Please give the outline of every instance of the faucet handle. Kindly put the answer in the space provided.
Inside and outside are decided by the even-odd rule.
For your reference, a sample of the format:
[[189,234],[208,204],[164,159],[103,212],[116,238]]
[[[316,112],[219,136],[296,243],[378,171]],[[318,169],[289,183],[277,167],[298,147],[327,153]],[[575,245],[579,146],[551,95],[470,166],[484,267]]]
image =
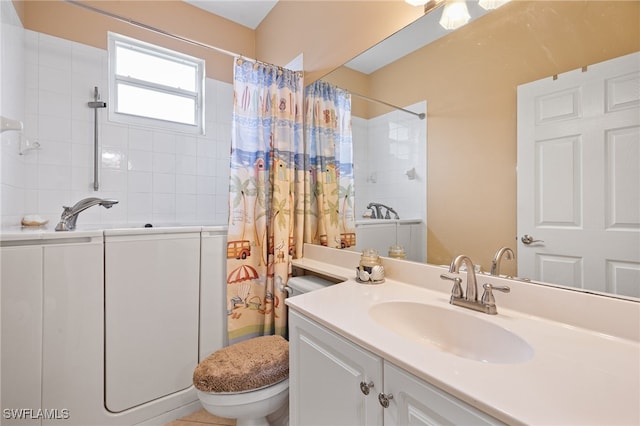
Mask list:
[[500,291],[506,293],[510,293],[510,287],[506,286],[495,286],[486,282],[483,286],[484,290],[483,294],[481,298],[481,302],[487,309],[487,313],[492,314],[496,314],[497,312],[494,295],[492,291],[495,290]]
[[447,274],[441,274],[440,277],[442,279],[454,281],[454,284],[452,289],[451,296],[457,298],[461,298],[463,297],[463,293],[461,285],[462,281],[463,280],[459,277],[454,277]]

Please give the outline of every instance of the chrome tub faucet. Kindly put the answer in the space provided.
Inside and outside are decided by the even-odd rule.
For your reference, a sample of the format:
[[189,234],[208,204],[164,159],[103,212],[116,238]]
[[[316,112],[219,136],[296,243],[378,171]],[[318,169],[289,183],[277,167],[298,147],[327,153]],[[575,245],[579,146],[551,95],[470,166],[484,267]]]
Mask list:
[[[509,286],[497,286],[487,283],[483,284],[484,292],[479,302],[477,295],[477,281],[475,271],[475,267],[469,257],[465,255],[458,255],[452,262],[449,269],[449,274],[442,274],[440,278],[453,281],[454,285],[451,292],[450,303],[457,306],[461,306],[470,309],[492,315],[498,314],[493,294],[493,290],[497,290],[506,293],[510,292]],[[464,263],[466,270],[466,291],[463,293],[461,284],[462,280],[459,276],[460,268]]]
[[[367,205],[367,209],[371,209],[372,213],[371,219],[391,219],[390,213],[393,213],[395,219],[399,219],[399,216],[394,209],[383,204],[371,202]],[[386,209],[386,214],[383,215],[382,210],[383,208]]]
[[94,197],[91,197],[80,200],[72,207],[63,206],[63,210],[60,221],[56,226],[55,231],[70,231],[76,229],[76,223],[79,213],[95,205],[101,205],[106,208],[110,208],[119,201],[111,199],[102,199]]

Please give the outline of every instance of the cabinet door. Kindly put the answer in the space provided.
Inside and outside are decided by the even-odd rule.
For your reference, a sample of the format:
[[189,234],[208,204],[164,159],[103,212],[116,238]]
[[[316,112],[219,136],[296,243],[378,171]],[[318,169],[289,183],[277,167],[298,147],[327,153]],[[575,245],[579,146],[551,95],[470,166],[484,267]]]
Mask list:
[[384,426],[399,425],[486,425],[503,424],[498,421],[450,395],[419,379],[403,370],[385,361],[384,366],[384,388],[387,395],[391,394],[393,398],[389,400],[389,407],[384,410]]
[[[382,425],[382,409],[377,400],[377,394],[382,388],[382,360],[376,356],[294,312],[290,310],[290,424],[300,426],[311,425],[344,426],[371,426]],[[367,396],[363,394],[360,383],[374,383]]]
[[119,412],[180,391],[192,386],[192,373],[198,362],[199,320],[199,280],[200,236],[198,232],[145,236],[119,236],[107,237],[105,241],[105,406],[109,411]]
[[51,245],[44,246],[44,303],[42,408],[53,410],[53,415],[42,421],[43,425],[85,424],[98,423],[96,415],[103,412],[103,329],[102,325],[103,311],[103,246],[101,237],[86,243]]
[[[1,344],[1,387],[3,418],[1,424],[40,425],[40,419],[17,420],[19,410],[40,408],[41,403],[42,325],[43,283],[42,260],[42,249],[39,245],[31,247],[4,247],[0,249],[0,258]],[[18,410],[15,412],[7,412],[3,410]]]

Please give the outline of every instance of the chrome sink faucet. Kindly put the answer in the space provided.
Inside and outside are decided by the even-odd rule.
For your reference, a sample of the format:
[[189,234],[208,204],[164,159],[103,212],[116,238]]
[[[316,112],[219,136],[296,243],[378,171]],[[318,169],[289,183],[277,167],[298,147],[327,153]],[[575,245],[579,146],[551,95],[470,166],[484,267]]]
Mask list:
[[515,255],[512,249],[508,247],[502,247],[496,252],[492,261],[491,269],[490,271],[491,275],[498,276],[500,275],[500,268],[503,257],[508,260],[515,259]]
[[[458,255],[452,262],[449,269],[449,274],[443,274],[439,277],[443,279],[454,281],[454,285],[451,292],[450,303],[457,306],[461,306],[470,309],[492,315],[498,314],[492,290],[496,290],[507,293],[511,291],[508,286],[496,286],[486,283],[483,285],[484,291],[480,301],[478,301],[477,294],[477,282],[475,272],[475,268],[470,258],[465,255]],[[463,293],[461,284],[462,280],[458,275],[463,264],[466,266],[466,291]],[[456,276],[449,275],[456,274]]]
[[109,199],[102,199],[94,197],[91,197],[80,200],[72,207],[63,206],[63,210],[60,221],[56,226],[55,231],[70,231],[75,229],[77,220],[79,213],[95,205],[101,205],[106,208],[110,208],[120,201]]

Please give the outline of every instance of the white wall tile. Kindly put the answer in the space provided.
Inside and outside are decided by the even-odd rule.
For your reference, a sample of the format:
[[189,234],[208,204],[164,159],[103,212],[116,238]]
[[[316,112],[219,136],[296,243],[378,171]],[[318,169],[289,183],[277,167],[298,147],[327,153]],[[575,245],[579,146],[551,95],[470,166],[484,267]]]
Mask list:
[[153,194],[175,194],[175,174],[166,173],[152,173]]
[[176,174],[176,194],[197,194],[197,187],[198,177],[194,175],[184,175]]
[[153,152],[158,153],[164,153],[175,154],[176,148],[175,149],[176,142],[176,138],[174,134],[166,132],[155,131],[153,134]]
[[128,169],[131,171],[144,171],[151,172],[153,169],[153,159],[149,151],[129,150],[128,153]]
[[153,149],[153,132],[148,130],[132,127],[129,130],[129,148],[132,149],[151,152]]
[[38,153],[38,158],[39,164],[46,165],[70,166],[72,161],[72,155],[71,144],[67,142],[59,142],[40,139],[41,148]]
[[175,173],[175,155],[171,154],[161,153],[152,153],[153,164],[152,165],[154,173]]
[[131,197],[131,194],[140,193],[150,193],[153,191],[153,187],[152,172],[146,172],[130,171],[128,174],[128,189],[129,197]]
[[197,156],[189,156],[177,155],[175,159],[176,163],[175,164],[175,170],[177,174],[192,175],[196,175],[197,160]]
[[152,222],[153,216],[153,198],[151,193],[129,193],[127,197],[127,221],[130,223],[139,223],[143,224]]
[[[102,100],[108,99],[107,68],[107,54],[104,50],[20,28],[17,33],[20,38],[8,61],[6,49],[2,53],[3,64],[19,64],[2,70],[2,106],[14,108],[25,124],[25,135],[42,144],[42,149],[23,156],[7,157],[7,152],[18,149],[2,137],[3,176],[0,188],[4,199],[11,199],[11,209],[4,202],[1,210],[2,222],[13,221],[26,212],[45,215],[52,221],[58,221],[62,207],[89,196],[119,199],[120,203],[108,211],[102,208],[90,208],[80,215],[78,224],[143,224],[149,222],[226,223],[228,212],[228,179],[233,90],[231,84],[206,79],[207,135],[200,137],[150,128],[109,122],[106,109],[98,109],[98,130],[100,157],[100,191],[93,191],[94,110],[86,104],[93,99],[93,87],[98,85]],[[5,88],[11,86],[17,90],[13,103],[7,102]],[[7,26],[2,25],[2,38],[6,39]],[[7,77],[15,77],[8,84]],[[16,89],[16,78],[20,83]]]

